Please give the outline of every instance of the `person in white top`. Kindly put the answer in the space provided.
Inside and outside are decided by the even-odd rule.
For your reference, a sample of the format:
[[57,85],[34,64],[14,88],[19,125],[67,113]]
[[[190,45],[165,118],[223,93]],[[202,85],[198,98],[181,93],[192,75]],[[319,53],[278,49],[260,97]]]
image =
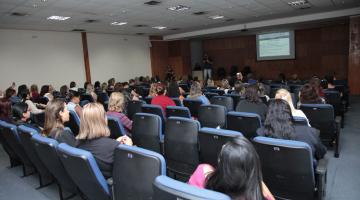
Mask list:
[[25,90],[21,93],[23,94],[20,94],[23,101],[24,102],[28,105],[28,107],[29,111],[33,114],[38,114],[44,112],[44,110],[42,109],[37,108],[39,107],[44,108],[47,106],[43,104],[37,104],[33,102],[29,99],[31,99],[30,93],[28,89]]
[[310,126],[309,121],[305,114],[304,114],[302,110],[296,109],[294,106],[290,92],[285,89],[278,89],[275,95],[275,99],[282,99],[286,101],[287,101],[290,106],[293,117],[294,116],[305,118],[307,120],[308,126]]

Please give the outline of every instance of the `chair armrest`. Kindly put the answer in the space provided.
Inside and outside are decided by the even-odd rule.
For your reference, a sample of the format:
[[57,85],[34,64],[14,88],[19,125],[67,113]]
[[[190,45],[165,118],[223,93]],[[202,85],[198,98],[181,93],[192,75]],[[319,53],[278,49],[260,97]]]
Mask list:
[[111,177],[110,179],[109,177],[106,181],[108,186],[111,188],[113,184],[113,178]]
[[324,198],[326,194],[326,190],[327,174],[327,170],[328,160],[324,158],[320,160],[319,160],[316,168],[316,172],[317,188],[317,199],[321,200],[324,199]]

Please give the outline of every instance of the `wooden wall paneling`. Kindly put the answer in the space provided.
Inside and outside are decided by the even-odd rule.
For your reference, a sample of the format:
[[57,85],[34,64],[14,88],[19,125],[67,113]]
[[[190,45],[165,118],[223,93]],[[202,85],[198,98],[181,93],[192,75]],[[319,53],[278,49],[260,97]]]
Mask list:
[[350,17],[350,29],[349,33],[350,37],[349,52],[348,66],[349,82],[350,90],[351,94],[354,94],[359,95],[360,93],[360,77],[359,79],[360,73],[360,16],[352,16],[354,17]]

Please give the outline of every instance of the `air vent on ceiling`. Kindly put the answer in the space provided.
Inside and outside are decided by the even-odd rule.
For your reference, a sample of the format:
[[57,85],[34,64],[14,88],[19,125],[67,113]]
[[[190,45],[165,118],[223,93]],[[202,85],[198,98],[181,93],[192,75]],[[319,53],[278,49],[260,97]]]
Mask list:
[[71,31],[76,32],[86,32],[86,30],[84,29],[74,29]]
[[146,33],[136,33],[136,35],[144,35]]
[[99,21],[95,19],[94,19],[89,19],[84,21],[87,23],[94,23]]
[[140,24],[136,25],[133,26],[135,27],[148,27],[148,25]]
[[152,0],[152,1],[145,2],[144,4],[154,6],[152,5],[157,5],[161,3],[162,2]]
[[307,9],[311,7],[311,4],[307,1],[309,0],[296,0],[288,2],[288,5],[292,7],[292,8],[299,9]]
[[29,15],[26,13],[17,12],[13,12],[9,15],[14,16],[19,16],[20,17]]
[[175,31],[180,30],[180,28],[172,28],[169,30]]
[[229,19],[224,20],[227,22],[231,22],[235,20],[236,19],[231,18]]
[[205,11],[198,11],[200,12],[195,12],[192,14],[197,15],[203,15],[209,13]]

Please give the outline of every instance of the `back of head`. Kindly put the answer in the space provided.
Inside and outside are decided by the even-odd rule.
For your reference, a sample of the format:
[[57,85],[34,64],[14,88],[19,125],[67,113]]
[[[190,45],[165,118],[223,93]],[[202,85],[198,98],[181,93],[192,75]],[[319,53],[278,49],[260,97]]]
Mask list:
[[94,88],[100,88],[100,82],[98,81],[96,81],[94,85]]
[[12,96],[16,94],[16,92],[13,88],[9,87],[10,88],[6,89],[5,94],[5,99],[8,99]]
[[230,196],[234,199],[259,200],[263,199],[261,186],[262,176],[259,157],[251,143],[244,137],[238,137],[226,143],[219,154],[218,161],[218,165],[215,171],[209,177],[206,184],[206,188],[209,189],[224,193]]
[[101,104],[97,103],[90,103],[86,105],[85,105],[83,109],[80,123],[80,128],[79,133],[76,137],[76,139],[81,140],[89,140],[98,138],[102,137],[106,137],[110,136],[110,132],[108,127],[107,124],[107,119],[106,114],[104,108]]
[[47,93],[49,93],[49,85],[43,85],[41,88],[40,92],[40,96],[43,96]]
[[24,83],[23,85],[18,86],[18,95],[21,99],[21,96],[24,92],[25,91],[29,89],[27,87]]
[[289,105],[285,100],[279,99],[274,99],[270,101],[267,114],[266,119],[264,123],[264,135],[268,137],[278,138],[283,139],[293,139],[294,137],[294,128],[292,124],[292,116],[291,109]]
[[67,85],[64,85],[60,87],[60,94],[63,98],[64,97],[68,95],[68,89]]
[[47,104],[45,111],[45,120],[43,133],[46,135],[49,135],[52,130],[58,128],[62,129],[64,128],[61,116],[60,115],[60,111],[64,111],[65,107],[65,104],[63,100],[58,99],[54,99]]
[[36,84],[32,84],[30,87],[30,91],[33,92],[38,92],[38,86]]
[[27,112],[28,108],[28,105],[26,103],[22,102],[15,104],[12,106],[12,116],[14,120],[19,121],[23,118],[23,114]]
[[119,92],[112,92],[109,99],[108,110],[114,112],[123,112],[125,100],[125,98],[123,94]]
[[71,83],[70,81],[70,88],[75,88],[76,86],[76,82],[72,81]]
[[176,81],[175,80],[171,80],[173,81],[170,81],[167,92],[167,95],[170,97],[179,97],[180,95],[179,87]]
[[277,90],[275,95],[275,99],[282,99],[286,101],[289,105],[290,106],[292,111],[294,111],[295,107],[294,109],[292,98],[290,92],[287,90],[282,88]]
[[0,100],[0,120],[2,120],[10,122],[11,120],[11,109],[12,105],[10,101],[8,99],[4,98]]
[[199,82],[195,81],[194,81],[191,86],[190,91],[190,97],[195,97],[200,96],[202,95],[201,86]]
[[157,95],[164,95],[166,91],[166,88],[163,84],[159,83],[160,84],[156,84],[155,90]]
[[310,84],[304,84],[300,92],[300,101],[302,104],[311,103],[319,103],[321,100],[316,89]]
[[330,74],[325,76],[325,80],[326,80],[328,84],[333,85],[334,85],[334,75]]
[[262,102],[260,98],[259,97],[259,93],[257,85],[253,84],[253,85],[248,86],[245,91],[245,99],[250,102],[255,103],[260,103]]
[[78,91],[74,91],[73,90],[69,91],[69,92],[68,96],[70,100],[74,99],[75,98],[80,98],[80,93]]
[[123,89],[123,84],[121,82],[117,82],[114,87],[114,92],[122,92],[124,88]]
[[227,79],[223,79],[221,82],[221,87],[224,89],[230,89],[229,81]]
[[28,89],[22,89],[19,93],[18,91],[18,96],[24,101],[26,101],[28,96],[30,95],[30,93]]
[[234,86],[235,90],[238,94],[243,95],[245,94],[245,89],[246,91],[245,85],[240,81],[236,81],[238,82],[235,82]]

